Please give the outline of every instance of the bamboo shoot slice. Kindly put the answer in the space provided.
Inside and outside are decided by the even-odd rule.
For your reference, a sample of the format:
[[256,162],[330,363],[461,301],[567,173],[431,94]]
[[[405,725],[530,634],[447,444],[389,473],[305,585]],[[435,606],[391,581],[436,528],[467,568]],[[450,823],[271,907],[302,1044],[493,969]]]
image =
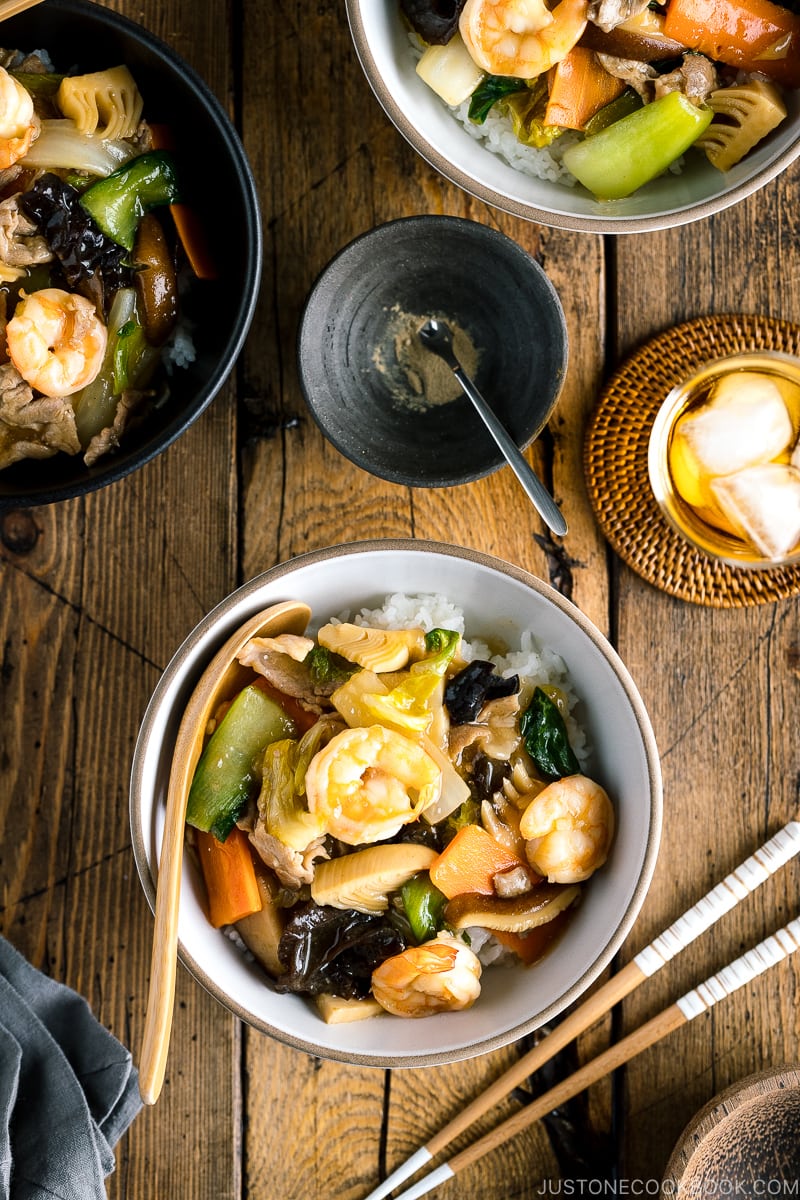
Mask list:
[[393,843],[375,846],[317,864],[311,890],[313,900],[317,903],[345,910],[352,909],[364,913],[380,913],[388,908],[390,894],[398,890],[414,875],[430,866],[437,856],[436,852],[428,846],[411,843]]

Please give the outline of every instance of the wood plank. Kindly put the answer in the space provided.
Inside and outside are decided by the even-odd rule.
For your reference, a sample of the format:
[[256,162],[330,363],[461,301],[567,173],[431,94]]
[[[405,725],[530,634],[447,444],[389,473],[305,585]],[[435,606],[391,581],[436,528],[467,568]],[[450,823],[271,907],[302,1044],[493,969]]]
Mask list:
[[[83,993],[99,1019],[137,1053],[143,1025],[153,921],[137,879],[129,842],[127,783],[133,746],[144,707],[163,667],[195,623],[236,582],[235,491],[235,395],[230,385],[182,440],[143,470],[98,494],[56,506],[3,516],[0,570],[5,651],[1,823],[3,831],[3,932],[36,964]],[[180,970],[174,1036],[167,1082],[159,1107],[142,1114],[118,1150],[118,1170],[109,1182],[109,1195],[190,1195],[211,1198],[239,1196],[239,1034],[235,1022]],[[168,6],[146,0],[140,5],[114,4],[186,54],[227,106],[232,89],[231,52],[219,6],[208,0],[175,0]],[[196,505],[200,479],[204,504]]]
[[[258,180],[266,240],[264,283],[255,322],[260,336],[250,339],[244,358],[245,423],[242,452],[241,567],[244,579],[306,550],[371,536],[410,536],[412,529],[409,492],[361,473],[325,441],[304,406],[295,368],[295,339],[301,308],[316,276],[336,252],[372,222],[363,215],[376,201],[372,152],[363,141],[381,121],[363,94],[366,85],[354,69],[343,75],[340,63],[351,51],[340,11],[301,5],[289,18],[274,6],[245,7],[243,37],[244,141]],[[313,1195],[357,1199],[375,1178],[381,1151],[384,1073],[318,1060],[250,1031],[244,1042],[248,1122],[245,1131],[245,1193],[303,1200]],[[330,78],[337,78],[343,119],[333,124],[319,117],[328,110]],[[264,121],[263,113],[291,112],[292,121]],[[286,1080],[291,1080],[291,1104],[286,1103]]]
[[[197,424],[163,456],[127,482],[125,498],[115,488],[97,498],[103,508],[114,503],[114,510],[101,512],[92,528],[128,529],[128,555],[107,566],[95,589],[110,619],[161,668],[191,628],[236,583],[235,495],[235,391],[229,383]],[[164,1091],[157,1107],[142,1114],[120,1150],[118,1172],[111,1180],[110,1194],[234,1197],[240,1195],[240,1147],[241,1097],[238,1071],[240,1036],[238,1025],[179,968],[172,1047]],[[229,112],[233,111],[233,64],[228,5],[204,0],[173,0],[167,5],[145,0],[134,13],[128,4],[119,6],[163,39],[196,68]],[[131,994],[130,1044],[136,1049],[142,1034],[153,920],[141,899],[130,938],[136,941],[138,966]],[[137,672],[139,702],[133,715],[137,724],[158,674],[155,670],[144,681]],[[102,546],[94,541],[88,548],[87,565],[102,559]]]
[[[797,642],[796,606],[790,602],[743,610],[713,611],[666,598],[622,567],[617,598],[620,652],[640,685],[654,724],[664,767],[665,823],[659,866],[637,930],[636,948],[797,812],[791,785],[796,770],[788,715],[794,708],[786,665]],[[797,318],[800,281],[785,267],[797,242],[797,214],[790,214],[791,181],[786,178],[709,222],[616,242],[618,356],[673,323],[705,313],[752,312],[787,319]],[[797,964],[784,964],[674,1036],[663,1053],[651,1052],[626,1068],[625,1170],[630,1179],[657,1179],[684,1124],[719,1088],[742,1076],[795,1056],[798,1016],[787,997],[797,985]],[[786,899],[798,877],[795,865],[720,924],[719,933],[690,947],[670,972],[624,1003],[624,1027],[630,1028],[793,916]],[[743,255],[742,246],[755,239],[756,253]]]
[[[307,6],[288,31],[282,14],[266,5],[245,10],[244,59],[245,143],[259,179],[267,240],[267,266],[257,322],[265,335],[250,341],[244,361],[252,435],[243,454],[243,573],[245,577],[301,551],[368,537],[414,536],[458,543],[513,561],[559,586],[605,627],[608,611],[604,548],[585,498],[578,431],[593,397],[589,383],[601,370],[604,261],[601,239],[591,239],[590,254],[574,235],[556,234],[502,215],[455,189],[413,154],[378,108],[354,59],[341,15]],[[296,328],[303,305],[317,275],[333,255],[361,232],[383,221],[419,212],[455,214],[496,226],[551,268],[567,312],[571,348],[570,369],[551,432],[529,454],[567,506],[572,532],[565,551],[548,541],[549,556],[536,539],[546,533],[508,469],[467,487],[410,490],[377,479],[351,465],[324,440],[305,409],[294,366]],[[264,1080],[247,1131],[248,1184],[254,1191],[277,1171],[287,1195],[312,1195],[287,1174],[277,1147],[284,1139],[266,1138],[275,1121],[288,1122],[291,1145],[312,1139],[318,1156],[325,1092],[309,1091],[301,1124],[282,1116],[280,1082],[288,1069],[305,1077],[304,1056],[247,1038],[248,1078]],[[385,1170],[437,1128],[460,1100],[478,1092],[513,1050],[450,1067],[391,1073]],[[323,1144],[337,1169],[328,1177],[312,1173],[319,1195],[351,1196],[353,1178],[375,1184],[381,1153],[375,1071],[359,1072],[365,1082],[349,1111],[351,1121],[370,1135],[338,1156],[326,1130]],[[535,1182],[555,1166],[541,1127],[516,1143],[504,1168],[520,1196],[534,1195]],[[497,1163],[476,1169],[460,1186],[463,1197],[493,1194]],[[320,87],[337,78],[337,122],[320,121]],[[595,284],[573,297],[569,259],[576,252],[586,258],[585,273]],[[346,1089],[353,1070],[321,1063],[320,1076]],[[278,105],[296,115],[291,125],[261,119]],[[302,1156],[305,1172],[325,1171],[310,1152]]]
[[[266,265],[254,330],[239,370],[209,411],[163,457],[100,495],[0,519],[0,564],[3,697],[0,808],[1,928],[31,960],[82,991],[102,1021],[136,1050],[143,1025],[152,922],[132,865],[127,824],[127,778],[138,722],[161,670],[195,622],[240,581],[308,549],[366,537],[413,536],[452,541],[510,559],[558,587],[614,639],[650,710],[664,761],[666,803],[663,850],[651,891],[623,961],[797,810],[794,731],[800,651],[796,604],[717,613],[670,600],[609,559],[586,497],[581,468],[582,430],[602,381],[627,352],[669,324],[709,312],[745,311],[796,320],[800,287],[796,264],[800,225],[792,172],[728,212],[695,226],[611,240],[550,230],[515,220],[458,191],[415,155],[381,112],[357,64],[340,5],[215,4],[210,0],[113,0],[111,6],[142,21],[195,65],[231,113],[239,110],[264,214]],[[546,433],[528,453],[564,507],[571,530],[562,547],[548,537],[507,469],[466,488],[413,491],[372,478],[328,446],[306,412],[294,364],[299,313],[319,270],[350,239],[386,219],[421,212],[457,214],[502,229],[540,261],[562,296],[570,338],[570,362],[562,398]],[[156,1108],[142,1114],[121,1146],[109,1196],[285,1197],[289,1200],[356,1200],[504,1068],[515,1048],[433,1070],[386,1072],[320,1061],[239,1026],[181,970],[172,1053],[164,1095]],[[684,1123],[707,1098],[740,1076],[798,1056],[797,965],[784,964],[625,1070],[624,1178],[650,1180],[658,1176]],[[697,981],[794,915],[800,868],[794,863],[622,1008],[621,1026],[631,1030]],[[541,1124],[442,1188],[442,1198],[533,1197],[559,1173]],[[610,1084],[590,1090],[591,1119],[600,1130],[611,1126]],[[609,1022],[580,1041],[582,1060],[605,1048]]]
[[[113,512],[109,528],[129,528],[132,562],[121,562],[118,573],[107,572],[102,596],[125,595],[120,620],[161,668],[193,626],[237,581],[235,434],[236,398],[232,380],[191,430],[163,456],[130,481],[132,514]],[[239,1197],[241,1185],[240,1130],[242,1115],[239,1069],[241,1033],[237,1023],[179,967],[176,991],[175,1022],[164,1090],[156,1108],[144,1112],[134,1124],[118,1155],[118,1170],[110,1184],[110,1195],[190,1195],[200,1197]],[[229,21],[230,7],[205,0],[172,0],[167,6],[146,0],[135,15],[195,67],[231,115],[233,111],[233,54]],[[134,931],[139,967],[131,1001],[130,1045],[141,1045],[153,919],[141,900]],[[148,677],[135,715],[138,722],[158,671]]]
[[248,1118],[245,1134],[246,1194],[254,1196],[281,1196],[288,1200],[305,1200],[313,1196],[358,1200],[374,1183],[383,1106],[384,1072],[322,1061],[249,1031],[245,1040]]

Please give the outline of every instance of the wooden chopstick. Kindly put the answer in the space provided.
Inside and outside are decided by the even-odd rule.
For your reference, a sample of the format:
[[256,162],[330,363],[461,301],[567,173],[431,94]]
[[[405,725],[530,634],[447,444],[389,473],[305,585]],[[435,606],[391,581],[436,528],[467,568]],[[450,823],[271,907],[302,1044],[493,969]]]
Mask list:
[[42,2],[42,0],[0,0],[0,21],[7,19],[37,4]]
[[417,1200],[517,1134],[522,1130],[694,1018],[800,948],[800,917],[791,922],[725,967],[649,1021],[472,1144],[398,1196],[395,1200]]
[[393,1190],[427,1164],[452,1141],[576,1037],[598,1021],[614,1006],[764,882],[800,851],[800,822],[792,820],[688,910],[566,1018],[542,1041],[520,1059],[370,1193],[365,1200],[384,1200]]

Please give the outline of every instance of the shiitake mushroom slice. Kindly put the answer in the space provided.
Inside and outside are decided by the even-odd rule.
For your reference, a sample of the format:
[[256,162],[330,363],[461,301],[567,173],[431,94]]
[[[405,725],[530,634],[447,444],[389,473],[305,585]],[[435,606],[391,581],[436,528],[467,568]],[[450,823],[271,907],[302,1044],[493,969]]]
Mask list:
[[492,930],[522,934],[552,920],[569,907],[576,899],[580,890],[577,885],[542,884],[533,890],[514,897],[503,898],[467,893],[456,896],[448,902],[444,912],[445,923],[455,929],[461,929],[477,926]]

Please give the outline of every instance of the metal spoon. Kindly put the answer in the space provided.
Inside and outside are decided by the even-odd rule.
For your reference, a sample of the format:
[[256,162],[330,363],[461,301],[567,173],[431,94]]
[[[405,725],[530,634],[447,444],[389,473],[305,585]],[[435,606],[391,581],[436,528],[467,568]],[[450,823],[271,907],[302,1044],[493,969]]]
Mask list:
[[479,414],[532,503],[551,531],[563,537],[567,531],[567,524],[554,500],[474,384],[461,366],[454,352],[452,330],[443,322],[431,317],[418,329],[418,336],[423,344],[447,363],[461,387]]
[[231,635],[203,672],[188,703],[178,730],[168,784],[165,823],[158,871],[150,981],[139,1075],[139,1090],[145,1104],[154,1104],[160,1095],[164,1079],[173,1016],[178,935],[178,922],[185,821],[188,794],[210,717],[221,702],[234,694],[247,674],[237,661],[237,655],[252,637],[304,632],[311,614],[310,607],[300,602],[287,600],[256,613]]

